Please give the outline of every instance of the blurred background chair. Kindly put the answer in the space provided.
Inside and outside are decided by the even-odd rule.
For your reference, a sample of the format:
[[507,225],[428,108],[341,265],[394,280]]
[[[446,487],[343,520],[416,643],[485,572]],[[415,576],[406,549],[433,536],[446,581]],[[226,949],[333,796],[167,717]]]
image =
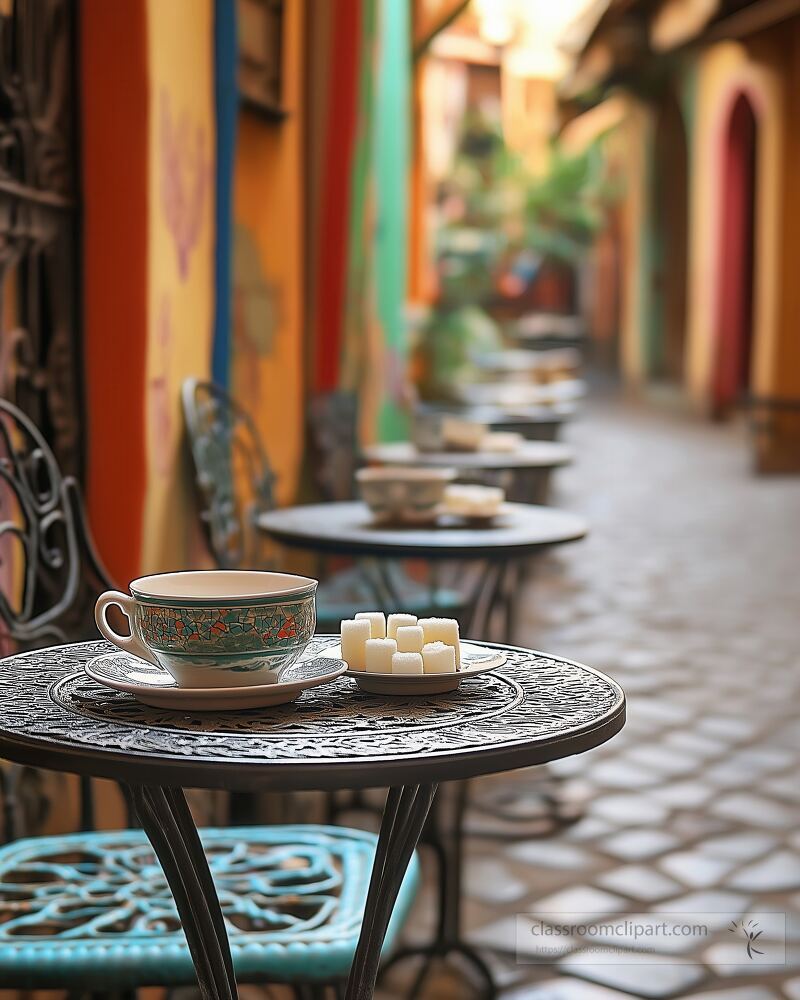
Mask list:
[[[46,820],[50,806],[39,771],[14,765],[0,768],[4,842],[0,849],[0,981],[4,988],[101,991],[104,996],[130,996],[138,987],[195,985],[194,968],[163,873],[142,830],[96,832],[90,781],[81,783],[80,832],[53,836],[28,835]],[[376,841],[370,832],[310,825],[201,830],[223,907],[238,976],[248,982],[289,982],[301,990],[341,984],[347,976],[356,946]],[[113,586],[92,545],[76,480],[62,476],[52,452],[35,425],[13,405],[0,398],[0,622],[5,652],[96,637],[92,608],[98,592]],[[419,874],[414,861],[400,893],[385,948],[387,952],[413,901]],[[219,520],[215,526],[233,552],[238,543]],[[268,489],[268,479],[261,474],[261,490]]]

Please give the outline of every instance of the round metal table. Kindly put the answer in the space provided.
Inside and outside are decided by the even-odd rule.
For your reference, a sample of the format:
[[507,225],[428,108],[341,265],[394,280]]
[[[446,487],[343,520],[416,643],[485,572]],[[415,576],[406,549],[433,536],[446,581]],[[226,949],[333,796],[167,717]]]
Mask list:
[[460,478],[480,478],[504,476],[507,481],[506,493],[509,500],[531,503],[546,503],[549,493],[551,474],[555,469],[570,464],[573,459],[573,450],[565,444],[549,441],[524,441],[516,450],[508,452],[468,451],[445,451],[433,452],[421,451],[408,441],[373,445],[363,449],[364,457],[370,462],[381,465],[443,467],[456,469]]
[[[587,532],[587,523],[575,514],[529,504],[509,503],[494,523],[483,527],[467,527],[455,522],[444,522],[442,526],[390,526],[375,524],[368,507],[361,501],[294,506],[264,513],[257,518],[257,526],[283,545],[315,552],[345,555],[420,559],[430,563],[453,560],[471,561],[480,564],[481,569],[467,603],[467,620],[470,634],[487,638],[495,609],[503,602],[505,607],[505,626],[501,634],[504,638],[513,636],[519,573],[529,558],[551,547],[581,539]],[[391,594],[391,581],[386,577],[384,586]]]
[[[224,919],[201,843],[184,796],[184,787],[243,791],[354,788],[389,786],[358,945],[346,992],[346,1000],[364,1000],[372,996],[382,943],[397,893],[428,813],[437,783],[539,764],[592,749],[622,729],[625,717],[624,695],[618,684],[591,668],[547,655],[506,646],[507,663],[495,673],[466,681],[458,692],[433,698],[383,698],[362,693],[348,677],[304,693],[297,703],[266,711],[190,715],[143,707],[131,696],[99,686],[82,671],[85,661],[114,647],[103,641],[49,648],[3,659],[0,669],[0,694],[4,708],[0,728],[0,757],[19,763],[116,780],[127,786],[141,822],[162,865],[176,903],[198,975],[202,996],[208,1000],[233,1000],[238,994]],[[309,648],[318,655],[334,637],[315,637]]]

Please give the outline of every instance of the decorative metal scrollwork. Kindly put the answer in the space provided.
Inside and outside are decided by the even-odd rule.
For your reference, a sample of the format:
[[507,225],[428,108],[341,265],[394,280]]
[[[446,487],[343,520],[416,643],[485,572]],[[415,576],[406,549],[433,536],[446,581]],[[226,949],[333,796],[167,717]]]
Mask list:
[[79,489],[73,477],[63,477],[54,456],[39,430],[18,408],[0,398],[0,571],[5,570],[0,580],[0,630],[19,647],[30,648],[47,642],[76,640],[96,634],[93,622],[93,606],[97,593],[112,586],[88,536]]
[[[44,837],[27,840],[4,851],[0,859],[0,942],[41,936],[80,937],[180,934],[176,908],[162,871],[144,834],[138,830],[80,838]],[[327,837],[300,827],[277,829],[257,827],[203,833],[206,850],[228,927],[249,933],[268,932],[269,941],[290,943],[296,935],[317,931],[318,938],[358,930],[358,906],[335,921],[329,920],[338,903],[344,870],[362,853],[365,872],[373,850],[368,837],[362,845],[351,837],[340,839],[332,829]],[[358,898],[349,885],[349,897]]]
[[0,312],[4,318],[0,334],[0,395],[11,400],[30,416],[51,445],[64,472],[80,477],[82,470],[80,351],[76,310],[76,263],[78,259],[73,62],[75,25],[73,0],[12,0],[0,7]]

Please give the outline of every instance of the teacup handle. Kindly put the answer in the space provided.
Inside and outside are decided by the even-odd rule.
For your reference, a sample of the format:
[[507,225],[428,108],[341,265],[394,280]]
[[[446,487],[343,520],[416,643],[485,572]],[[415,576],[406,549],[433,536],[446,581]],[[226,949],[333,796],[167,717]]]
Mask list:
[[[149,648],[135,635],[133,625],[133,618],[136,601],[128,595],[118,591],[107,591],[98,598],[95,607],[95,621],[100,632],[104,637],[124,651],[132,654],[157,666],[160,665]],[[128,619],[130,624],[131,634],[127,636],[120,635],[113,630],[107,620],[107,609],[113,605],[118,606]]]

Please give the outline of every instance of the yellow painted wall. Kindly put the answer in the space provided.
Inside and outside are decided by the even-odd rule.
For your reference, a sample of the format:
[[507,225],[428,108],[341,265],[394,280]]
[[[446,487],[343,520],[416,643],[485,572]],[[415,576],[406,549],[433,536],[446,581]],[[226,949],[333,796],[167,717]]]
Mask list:
[[780,286],[779,266],[783,181],[781,174],[783,138],[783,90],[780,71],[767,61],[755,59],[744,45],[730,42],[717,45],[699,55],[693,134],[691,140],[688,301],[687,384],[694,402],[704,409],[708,403],[715,354],[716,306],[719,278],[718,253],[723,140],[730,110],[738,94],[744,89],[753,103],[758,123],[756,178],[756,258],[754,320],[753,390],[760,392],[768,391],[774,362]]
[[303,0],[290,0],[286,4],[284,46],[283,103],[289,113],[282,122],[268,122],[246,110],[240,114],[234,185],[234,214],[236,225],[234,264],[234,302],[231,381],[231,393],[252,413],[262,435],[272,467],[278,475],[277,498],[285,504],[294,498],[299,478],[303,444],[304,411],[302,278],[303,272],[303,197],[302,118]]
[[183,448],[183,417],[180,404],[180,386],[188,375],[208,377],[212,334],[214,283],[214,200],[215,144],[213,0],[148,0],[149,118],[147,362],[146,366],[147,482],[141,562],[143,573],[197,564],[198,521],[192,480]]

